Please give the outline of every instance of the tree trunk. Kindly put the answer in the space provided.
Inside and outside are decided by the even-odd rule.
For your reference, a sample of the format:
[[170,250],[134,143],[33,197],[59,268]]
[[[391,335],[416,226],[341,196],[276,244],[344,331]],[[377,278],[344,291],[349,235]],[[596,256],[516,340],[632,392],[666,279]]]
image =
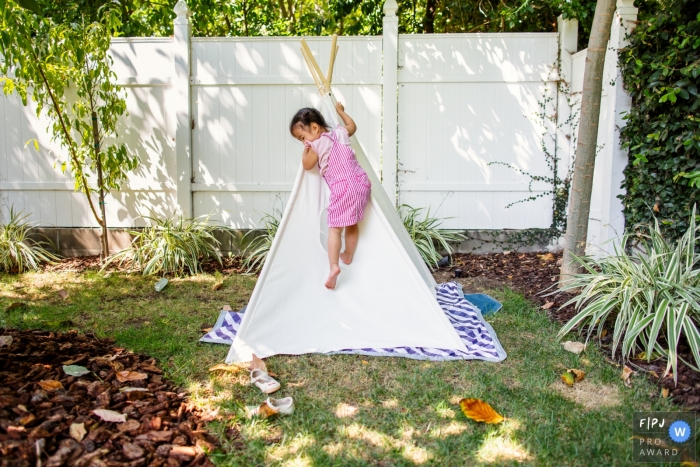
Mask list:
[[436,5],[436,0],[427,0],[426,5],[426,9],[424,21],[424,28],[423,26],[424,33],[428,33],[430,34],[434,33],[434,21]]
[[585,252],[597,142],[604,63],[613,18],[616,6],[616,0],[598,0],[593,21],[585,63],[579,129],[570,199],[568,211],[563,260],[561,269],[560,284],[570,276],[579,272],[581,268],[571,255],[582,256]]
[[247,22],[249,10],[249,5],[247,1],[243,1],[245,2],[242,2],[243,8],[243,18],[245,34],[246,37],[249,36],[248,21]]
[[99,135],[98,120],[96,112],[92,110],[92,120],[94,147],[94,155],[96,164],[98,180],[98,187],[99,205],[102,217],[101,228],[101,242],[102,252],[101,256],[103,261],[109,256],[109,250],[107,226],[105,210],[105,195],[103,185],[103,174],[100,153],[100,144]]

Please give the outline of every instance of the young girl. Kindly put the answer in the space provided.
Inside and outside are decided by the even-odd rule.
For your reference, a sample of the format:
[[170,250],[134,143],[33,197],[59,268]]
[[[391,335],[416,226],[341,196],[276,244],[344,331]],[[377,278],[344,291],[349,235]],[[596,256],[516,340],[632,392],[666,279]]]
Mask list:
[[[311,170],[316,164],[329,187],[331,194],[327,211],[327,223],[329,228],[328,249],[330,272],[325,284],[327,289],[334,289],[340,272],[339,257],[346,264],[350,264],[357,247],[359,232],[357,224],[363,219],[365,207],[370,198],[371,184],[365,171],[361,168],[351,147],[349,138],[356,132],[356,124],[345,112],[342,104],[336,103],[336,109],[346,127],[339,126],[330,131],[321,113],[314,108],[304,108],[298,111],[290,123],[290,133],[305,145],[301,161],[304,169]],[[345,229],[345,251],[340,254],[342,229]]]

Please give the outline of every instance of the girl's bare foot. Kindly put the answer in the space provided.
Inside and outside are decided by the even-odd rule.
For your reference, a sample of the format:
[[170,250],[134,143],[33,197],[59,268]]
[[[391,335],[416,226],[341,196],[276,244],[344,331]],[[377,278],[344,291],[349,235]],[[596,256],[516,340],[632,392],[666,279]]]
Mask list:
[[351,264],[353,259],[354,253],[350,253],[346,251],[339,255],[341,260],[347,265]]
[[338,265],[335,265],[331,267],[330,273],[325,284],[325,287],[331,290],[335,288],[336,284],[337,278],[341,271]]

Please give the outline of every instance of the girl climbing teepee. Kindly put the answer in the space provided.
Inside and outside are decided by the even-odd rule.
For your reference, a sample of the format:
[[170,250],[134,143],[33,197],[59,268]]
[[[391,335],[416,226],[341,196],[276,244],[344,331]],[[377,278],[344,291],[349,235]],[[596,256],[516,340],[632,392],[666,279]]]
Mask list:
[[[293,136],[304,144],[302,163],[304,169],[309,170],[317,165],[331,192],[327,213],[327,223],[329,228],[328,245],[328,254],[330,266],[330,272],[325,284],[328,289],[334,289],[340,272],[339,259],[350,265],[357,247],[359,235],[358,223],[363,219],[365,208],[370,199],[371,183],[366,173],[359,164],[349,138],[356,132],[356,124],[345,111],[342,103],[336,103],[336,110],[346,126],[339,125],[331,131],[321,113],[313,108],[301,108],[293,118],[290,124],[290,131]],[[341,253],[341,236],[345,229],[345,251]]]

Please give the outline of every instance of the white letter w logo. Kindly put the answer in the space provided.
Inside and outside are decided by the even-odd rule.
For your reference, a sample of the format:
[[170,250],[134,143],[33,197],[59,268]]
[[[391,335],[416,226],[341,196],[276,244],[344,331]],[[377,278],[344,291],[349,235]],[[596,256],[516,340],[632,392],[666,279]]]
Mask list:
[[686,428],[684,427],[676,427],[675,429],[674,427],[675,435],[678,437],[685,437],[685,432]]

